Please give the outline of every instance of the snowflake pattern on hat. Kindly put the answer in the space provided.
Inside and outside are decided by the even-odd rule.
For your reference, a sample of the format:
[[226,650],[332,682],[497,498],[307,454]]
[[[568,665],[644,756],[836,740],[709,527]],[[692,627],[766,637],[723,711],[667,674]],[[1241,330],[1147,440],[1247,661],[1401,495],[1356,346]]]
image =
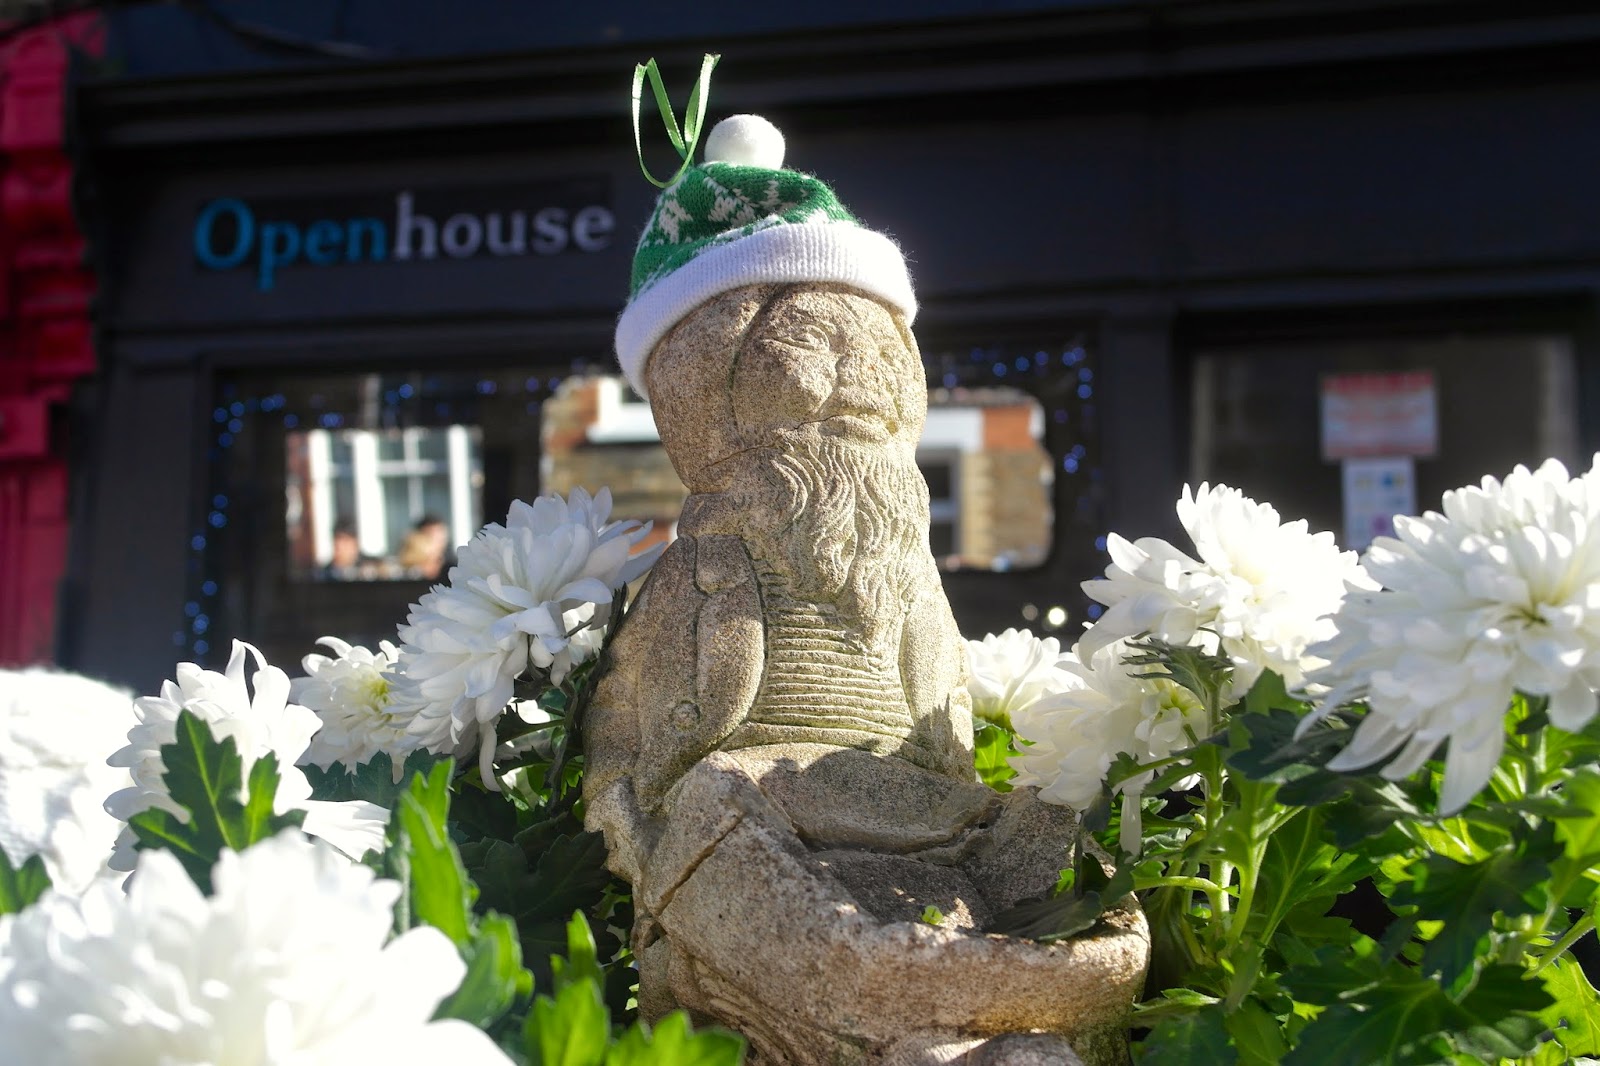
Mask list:
[[858,226],[858,222],[821,180],[798,172],[712,162],[689,169],[661,194],[656,210],[640,238],[634,261],[630,300],[653,284],[712,247],[735,241],[774,225],[839,222]]
[[635,389],[645,396],[644,365],[651,351],[677,322],[714,295],[751,284],[839,282],[875,296],[912,321],[917,307],[904,258],[892,240],[861,225],[824,182],[814,176],[782,168],[782,137],[774,127],[756,116],[733,116],[714,127],[707,141],[708,161],[688,168],[664,190],[636,248],[628,305],[617,322],[616,344],[619,363]]

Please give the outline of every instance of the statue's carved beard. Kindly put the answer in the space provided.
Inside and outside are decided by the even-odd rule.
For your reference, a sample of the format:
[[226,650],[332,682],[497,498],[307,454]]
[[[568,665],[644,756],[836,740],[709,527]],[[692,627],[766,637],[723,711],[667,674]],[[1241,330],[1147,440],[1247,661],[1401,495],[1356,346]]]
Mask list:
[[795,435],[784,441],[783,447],[760,451],[756,457],[766,489],[766,506],[747,510],[747,534],[755,554],[780,572],[790,592],[800,598],[836,604],[844,615],[856,621],[869,641],[887,634],[903,614],[914,568],[924,562],[930,505],[926,485],[912,457],[903,450],[865,447],[834,439]]

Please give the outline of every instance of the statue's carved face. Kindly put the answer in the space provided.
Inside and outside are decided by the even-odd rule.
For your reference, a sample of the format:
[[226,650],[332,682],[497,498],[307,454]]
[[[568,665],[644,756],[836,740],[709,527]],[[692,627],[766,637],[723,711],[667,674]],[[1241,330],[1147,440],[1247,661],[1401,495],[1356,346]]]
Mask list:
[[870,445],[894,442],[914,448],[922,432],[926,414],[926,393],[922,363],[888,309],[871,298],[838,286],[787,288],[768,302],[753,322],[740,347],[731,377],[732,405],[741,441],[746,447],[770,444],[778,431],[809,433]]
[[735,465],[726,459],[802,437],[912,452],[926,418],[925,378],[915,343],[902,321],[875,300],[843,285],[819,283],[800,286],[750,285],[714,296],[683,318],[655,348],[644,371],[662,441],[683,483],[696,493],[726,491]]

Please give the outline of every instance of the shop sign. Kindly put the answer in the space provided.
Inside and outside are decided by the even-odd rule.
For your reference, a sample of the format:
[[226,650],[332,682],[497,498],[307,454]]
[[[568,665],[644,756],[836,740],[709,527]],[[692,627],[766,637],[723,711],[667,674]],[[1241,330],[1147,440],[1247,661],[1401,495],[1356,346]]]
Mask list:
[[249,271],[259,291],[272,291],[282,271],[357,265],[596,253],[613,245],[615,225],[606,179],[580,179],[566,182],[406,189],[374,196],[292,199],[249,199],[223,196],[201,204],[192,230],[196,266],[205,271]]
[[1323,459],[1332,460],[1365,457],[1427,457],[1437,453],[1438,441],[1435,381],[1431,371],[1409,371],[1405,372],[1336,374],[1321,379],[1321,443]]

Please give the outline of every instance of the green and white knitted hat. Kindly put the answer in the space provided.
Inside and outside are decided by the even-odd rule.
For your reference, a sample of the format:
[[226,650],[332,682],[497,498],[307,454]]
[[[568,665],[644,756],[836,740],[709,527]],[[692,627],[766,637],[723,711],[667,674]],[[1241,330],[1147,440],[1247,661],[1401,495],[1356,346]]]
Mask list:
[[892,239],[863,227],[819,178],[782,168],[784,145],[782,133],[760,116],[736,115],[717,123],[706,140],[706,162],[688,168],[664,190],[636,249],[629,302],[618,321],[615,338],[619,363],[635,390],[645,396],[644,365],[656,345],[680,320],[711,296],[750,284],[839,282],[875,295],[913,320],[917,306],[905,260]]

